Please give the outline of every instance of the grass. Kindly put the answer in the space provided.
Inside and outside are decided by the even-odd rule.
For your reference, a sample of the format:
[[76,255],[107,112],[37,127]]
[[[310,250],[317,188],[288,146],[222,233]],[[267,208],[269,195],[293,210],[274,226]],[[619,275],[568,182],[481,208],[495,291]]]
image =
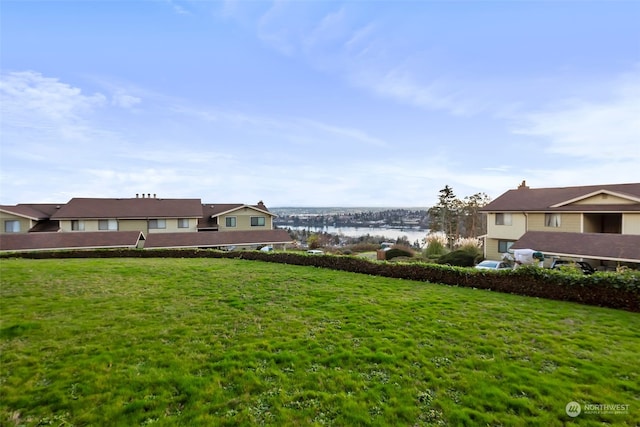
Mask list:
[[[628,312],[482,291],[376,277],[313,268],[228,259],[140,259],[32,260],[0,259],[0,425],[272,425],[276,426],[329,425],[453,425],[557,426],[566,425],[635,425],[640,418],[640,377],[637,364],[640,351],[640,315]],[[629,409],[621,414],[591,413],[569,418],[564,407],[570,400],[585,404],[627,404]]]

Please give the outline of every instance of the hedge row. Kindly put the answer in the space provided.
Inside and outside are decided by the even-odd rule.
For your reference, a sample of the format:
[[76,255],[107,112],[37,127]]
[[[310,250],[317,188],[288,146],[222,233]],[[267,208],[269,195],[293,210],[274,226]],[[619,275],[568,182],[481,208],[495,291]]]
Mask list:
[[235,258],[325,268],[371,275],[420,281],[475,288],[534,297],[575,302],[585,304],[640,312],[640,274],[636,272],[620,273],[598,273],[591,275],[569,274],[553,270],[530,267],[525,267],[515,270],[497,271],[487,271],[443,265],[420,263],[395,263],[371,261],[363,258],[351,256],[311,255],[296,252],[224,251],[191,249],[175,249],[141,250],[119,249],[118,250],[66,251],[2,254],[2,257],[18,257],[36,259],[79,258],[105,258],[128,257],[153,258],[161,257],[194,258]]

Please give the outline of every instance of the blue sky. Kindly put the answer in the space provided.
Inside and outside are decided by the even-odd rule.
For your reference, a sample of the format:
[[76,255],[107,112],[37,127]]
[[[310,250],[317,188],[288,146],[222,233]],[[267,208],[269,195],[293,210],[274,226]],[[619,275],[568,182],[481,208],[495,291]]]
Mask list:
[[197,198],[216,203],[255,203],[262,200],[269,206],[430,206],[436,203],[438,191],[448,184],[460,198],[482,191],[494,198],[525,180],[532,188],[640,181],[640,1],[544,1],[532,2],[470,1],[323,2],[319,1],[0,1],[1,203],[65,202],[72,197],[134,197],[136,193],[153,193],[166,198]]

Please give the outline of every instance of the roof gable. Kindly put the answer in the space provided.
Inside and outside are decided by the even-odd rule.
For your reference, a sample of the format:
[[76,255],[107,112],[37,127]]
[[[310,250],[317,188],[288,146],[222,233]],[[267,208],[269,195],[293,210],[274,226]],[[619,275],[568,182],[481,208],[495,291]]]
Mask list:
[[604,189],[598,191],[580,196],[551,206],[553,208],[565,206],[573,204],[580,205],[619,205],[640,203],[640,197],[616,192]]
[[268,211],[268,209],[262,204],[255,205],[239,204],[203,204],[203,208],[204,216],[207,217],[213,218],[229,214],[234,212],[245,208],[253,210],[276,218],[276,215]]
[[43,220],[47,219],[59,209],[64,204],[18,204],[14,206],[4,205],[0,205],[0,211],[9,214],[33,220]]

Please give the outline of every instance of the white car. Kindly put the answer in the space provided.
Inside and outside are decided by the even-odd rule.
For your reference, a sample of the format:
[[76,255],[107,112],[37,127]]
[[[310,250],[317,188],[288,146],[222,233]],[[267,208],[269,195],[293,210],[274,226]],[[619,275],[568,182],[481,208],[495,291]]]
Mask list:
[[507,269],[512,269],[512,266],[506,262],[503,261],[485,260],[475,266],[475,268],[480,269],[500,270]]

